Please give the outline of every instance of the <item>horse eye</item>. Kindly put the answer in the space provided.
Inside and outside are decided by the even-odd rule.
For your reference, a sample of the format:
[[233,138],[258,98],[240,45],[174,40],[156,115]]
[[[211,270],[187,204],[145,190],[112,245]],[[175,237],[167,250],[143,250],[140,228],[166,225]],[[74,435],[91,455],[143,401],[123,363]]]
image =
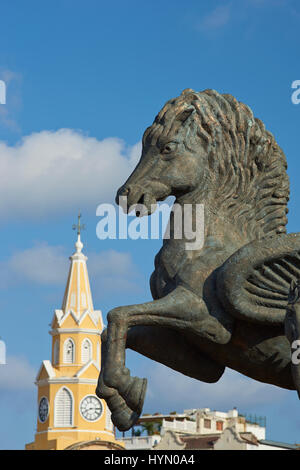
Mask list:
[[172,152],[176,147],[176,143],[168,143],[170,144],[166,144],[163,148],[162,153],[165,154]]

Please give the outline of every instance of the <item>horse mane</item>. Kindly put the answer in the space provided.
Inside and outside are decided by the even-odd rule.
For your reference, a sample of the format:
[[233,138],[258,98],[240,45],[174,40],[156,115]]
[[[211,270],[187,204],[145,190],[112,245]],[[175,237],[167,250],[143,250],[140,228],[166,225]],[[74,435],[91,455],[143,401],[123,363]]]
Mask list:
[[[289,182],[285,155],[273,136],[259,119],[255,118],[250,108],[228,94],[220,94],[214,90],[206,90],[199,92],[187,89],[178,97],[167,102],[155,119],[154,124],[145,131],[144,139],[158,140],[162,134],[167,135],[174,132],[184,133],[184,143],[187,149],[194,149],[200,144],[204,150],[207,160],[205,176],[215,188],[214,197],[215,207],[232,222],[251,240],[274,234],[286,233],[287,219],[287,203],[289,199]],[[182,118],[185,112],[187,118]]]

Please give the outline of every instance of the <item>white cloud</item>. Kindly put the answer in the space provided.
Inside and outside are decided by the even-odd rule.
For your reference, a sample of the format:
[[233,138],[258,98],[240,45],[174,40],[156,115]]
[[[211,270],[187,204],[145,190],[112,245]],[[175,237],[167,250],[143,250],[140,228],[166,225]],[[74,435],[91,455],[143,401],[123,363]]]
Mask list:
[[[3,288],[26,282],[43,285],[65,285],[69,266],[68,256],[65,252],[63,247],[59,246],[51,246],[44,242],[24,250],[16,252],[6,261],[0,263],[0,286]],[[109,250],[96,253],[90,253],[88,259],[88,268],[90,279],[92,279],[94,284],[99,284],[104,291],[115,289],[125,291],[131,291],[138,288],[137,282],[140,275],[129,253],[124,253],[113,250]]]
[[0,391],[27,390],[33,390],[34,384],[35,379],[37,371],[33,368],[25,357],[21,356],[8,356],[6,360],[7,363],[4,365],[0,365]]
[[196,25],[196,29],[204,34],[212,36],[223,30],[224,27],[228,25],[239,24],[245,24],[245,27],[251,25],[256,25],[257,15],[257,10],[265,8],[278,8],[283,7],[288,11],[292,14],[292,6],[287,10],[288,4],[288,0],[240,0],[237,2],[227,1],[220,4],[213,9],[206,15],[199,19]]
[[98,204],[102,202],[113,202],[117,189],[126,179],[134,168],[140,152],[141,147],[140,143],[128,148],[123,141],[117,138],[108,138],[101,141],[70,129],[61,129],[57,131],[44,131],[27,136],[14,146],[9,146],[4,141],[0,142],[0,215],[7,218],[48,216],[52,214],[56,215],[80,207],[95,211]]
[[131,147],[129,154],[129,158],[130,166],[132,169],[136,166],[140,158],[142,150],[142,142],[140,141]]
[[204,32],[216,31],[226,25],[229,21],[231,17],[231,4],[223,5],[218,6],[207,15],[200,21],[198,25],[198,29]]
[[113,290],[118,292],[123,291],[129,292],[136,291],[140,291],[139,281],[141,276],[133,261],[130,253],[124,253],[113,250],[107,250],[106,252],[94,253],[89,254],[88,265],[89,273],[94,285],[100,285],[102,291],[109,291]]
[[60,284],[66,277],[68,262],[68,258],[64,254],[63,248],[59,246],[57,247],[50,246],[45,243],[41,243],[23,251],[20,251],[13,254],[6,264],[7,268],[6,272],[11,274],[12,279],[15,281],[20,281],[24,280],[35,283],[42,284]]
[[65,254],[62,246],[50,246],[46,243],[38,243],[33,247],[13,253],[9,259],[0,263],[0,284],[1,288],[5,288],[26,282],[45,285],[59,285],[67,278],[68,266],[68,258]]

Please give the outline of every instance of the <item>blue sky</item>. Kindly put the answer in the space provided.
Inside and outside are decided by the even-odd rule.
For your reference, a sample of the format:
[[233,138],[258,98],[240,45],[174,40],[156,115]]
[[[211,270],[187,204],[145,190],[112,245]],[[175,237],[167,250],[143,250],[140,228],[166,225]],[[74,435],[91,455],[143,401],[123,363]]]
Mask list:
[[[162,241],[100,240],[96,237],[96,208],[100,203],[113,201],[116,189],[128,176],[138,158],[142,134],[166,101],[188,87],[198,91],[208,88],[231,94],[248,105],[274,135],[286,154],[291,185],[289,231],[299,231],[300,192],[298,187],[300,106],[291,102],[291,83],[299,78],[299,37],[300,5],[296,0],[213,0],[209,2],[168,0],[147,2],[135,1],[61,0],[43,1],[3,0],[1,4],[0,57],[0,79],[7,83],[7,102],[0,106],[0,244],[0,335],[7,345],[8,364],[0,367],[0,448],[21,448],[33,439],[36,415],[36,392],[33,382],[41,361],[50,357],[49,325],[55,308],[60,308],[68,269],[68,256],[72,253],[75,234],[71,229],[80,208],[87,228],[83,236],[92,286],[95,307],[102,310],[104,318],[111,307],[150,300],[148,280],[153,268],[153,259]],[[215,385],[198,383],[129,351],[127,361],[134,374],[147,376],[150,383],[144,412],[168,411],[199,407],[226,410],[235,406],[242,412],[261,414],[267,417],[267,435],[270,439],[300,443],[300,405],[295,393],[258,383],[230,371]]]

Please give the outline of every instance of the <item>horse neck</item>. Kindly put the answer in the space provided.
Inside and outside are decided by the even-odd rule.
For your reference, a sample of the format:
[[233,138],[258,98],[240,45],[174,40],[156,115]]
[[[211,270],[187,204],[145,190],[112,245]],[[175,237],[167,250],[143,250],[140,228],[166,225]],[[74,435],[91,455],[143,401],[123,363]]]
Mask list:
[[175,202],[182,206],[182,212],[183,214],[185,205],[189,204],[194,208],[198,204],[202,204],[204,208],[204,248],[206,243],[213,244],[219,249],[222,247],[227,252],[231,254],[252,240],[248,239],[247,235],[241,232],[239,227],[233,222],[225,211],[221,209],[219,209],[215,203],[214,193],[209,193],[209,191],[204,194],[199,191],[194,191],[177,198]]

